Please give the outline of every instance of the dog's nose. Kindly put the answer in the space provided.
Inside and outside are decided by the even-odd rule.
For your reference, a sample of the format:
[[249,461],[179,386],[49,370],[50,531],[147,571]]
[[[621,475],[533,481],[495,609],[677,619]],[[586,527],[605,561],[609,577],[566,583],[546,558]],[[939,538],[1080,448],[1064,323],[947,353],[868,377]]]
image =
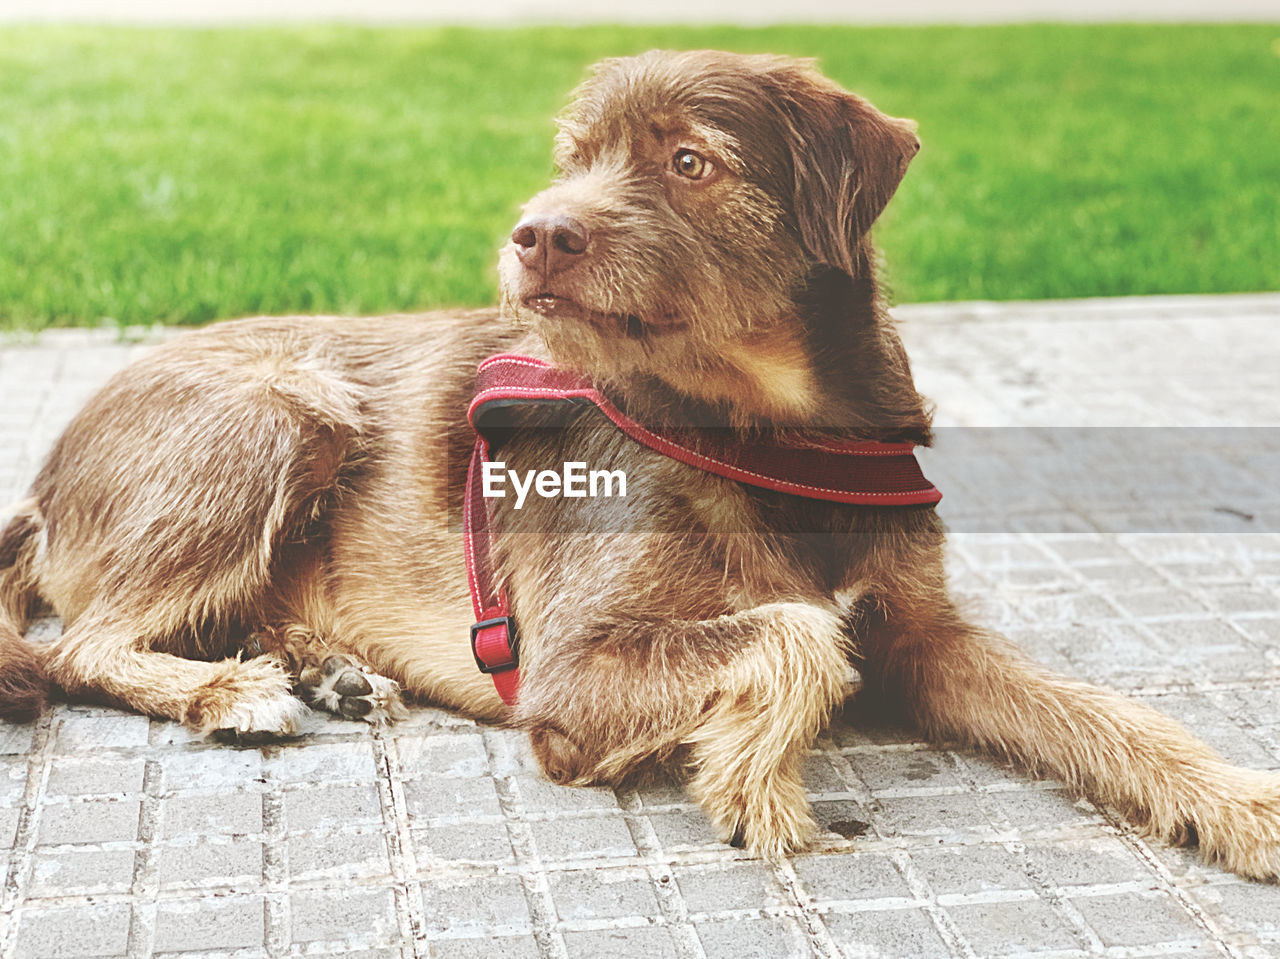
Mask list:
[[576,263],[586,252],[589,241],[588,231],[581,223],[572,217],[561,215],[544,215],[527,218],[516,226],[511,236],[519,259],[528,268],[541,272],[547,277],[563,271]]

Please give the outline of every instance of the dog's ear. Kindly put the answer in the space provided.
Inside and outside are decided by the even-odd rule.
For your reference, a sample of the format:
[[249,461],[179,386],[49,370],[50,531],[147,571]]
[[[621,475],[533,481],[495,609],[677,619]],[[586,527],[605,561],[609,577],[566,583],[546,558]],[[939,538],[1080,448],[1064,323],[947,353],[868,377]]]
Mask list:
[[855,272],[855,256],[860,241],[895,192],[910,162],[920,148],[914,121],[887,116],[863,99],[847,92],[809,70],[790,74],[784,98],[794,182],[793,206],[801,242],[818,261],[848,273]]

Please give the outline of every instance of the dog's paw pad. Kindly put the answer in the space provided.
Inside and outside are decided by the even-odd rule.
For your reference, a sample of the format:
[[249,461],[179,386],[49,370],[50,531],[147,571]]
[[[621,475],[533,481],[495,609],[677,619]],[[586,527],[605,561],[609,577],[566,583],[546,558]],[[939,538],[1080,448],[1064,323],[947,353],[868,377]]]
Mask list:
[[373,691],[373,687],[368,678],[360,672],[353,669],[349,669],[339,674],[333,685],[333,691],[343,698],[362,697],[368,697]]
[[399,686],[396,682],[378,674],[349,657],[341,654],[329,656],[321,665],[305,668],[299,676],[298,694],[312,706],[351,720],[363,720],[377,725],[406,718],[407,712],[402,703]]

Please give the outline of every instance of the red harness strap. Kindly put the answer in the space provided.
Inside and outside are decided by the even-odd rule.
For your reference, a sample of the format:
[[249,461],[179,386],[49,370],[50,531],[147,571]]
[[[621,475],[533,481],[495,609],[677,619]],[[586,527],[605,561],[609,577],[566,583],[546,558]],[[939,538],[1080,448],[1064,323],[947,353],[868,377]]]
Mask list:
[[682,463],[750,485],[808,498],[861,505],[899,506],[936,504],[942,495],[922,474],[910,443],[845,442],[797,437],[786,446],[773,439],[730,440],[728,431],[690,428],[654,430],[627,417],[585,379],[532,357],[501,353],[480,363],[476,390],[467,417],[478,437],[469,465],[464,505],[465,564],[476,622],[471,629],[472,649],[480,671],[490,674],[503,701],[514,705],[518,689],[518,638],[505,591],[494,581],[488,508],[483,496],[482,470],[491,450],[478,419],[486,404],[520,402],[549,403],[586,400],[595,406],[620,430],[639,443]]

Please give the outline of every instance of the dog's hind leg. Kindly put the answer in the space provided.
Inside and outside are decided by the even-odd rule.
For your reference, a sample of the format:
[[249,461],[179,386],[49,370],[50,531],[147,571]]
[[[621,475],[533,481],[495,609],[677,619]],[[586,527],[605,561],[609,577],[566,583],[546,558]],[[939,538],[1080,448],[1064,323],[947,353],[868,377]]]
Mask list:
[[251,652],[269,653],[283,658],[295,679],[294,692],[305,702],[315,708],[349,719],[383,724],[407,718],[408,713],[403,704],[399,684],[375,671],[355,656],[325,641],[318,632],[299,623],[281,627],[264,627],[254,632],[248,643]]
[[376,672],[350,654],[333,652],[319,662],[302,669],[298,675],[297,692],[309,705],[348,719],[361,720],[378,725],[406,719],[409,714],[403,705],[399,683]]
[[1054,775],[1094,799],[1120,809],[1158,838],[1174,842],[1198,841],[1203,856],[1249,878],[1280,879],[1280,775],[1234,767],[1172,719],[1112,692],[1060,677],[1029,661],[1006,640],[966,623],[943,601],[932,611],[892,610],[879,638],[869,634],[866,646],[869,684],[876,676],[893,697],[903,697],[916,720],[930,736],[991,750],[1037,771]]
[[315,521],[338,493],[344,470],[361,452],[360,390],[342,377],[338,358],[327,355],[324,337],[307,329],[246,324],[202,332],[157,349],[110,382],[82,411],[59,440],[33,486],[42,513],[41,550],[33,560],[39,592],[63,619],[66,632],[45,655],[49,678],[72,693],[104,696],[143,712],[180,720],[201,732],[227,728],[246,733],[289,733],[306,711],[290,692],[290,675],[278,658],[190,662],[229,655],[246,627],[261,622],[281,574],[282,554],[314,554]]

